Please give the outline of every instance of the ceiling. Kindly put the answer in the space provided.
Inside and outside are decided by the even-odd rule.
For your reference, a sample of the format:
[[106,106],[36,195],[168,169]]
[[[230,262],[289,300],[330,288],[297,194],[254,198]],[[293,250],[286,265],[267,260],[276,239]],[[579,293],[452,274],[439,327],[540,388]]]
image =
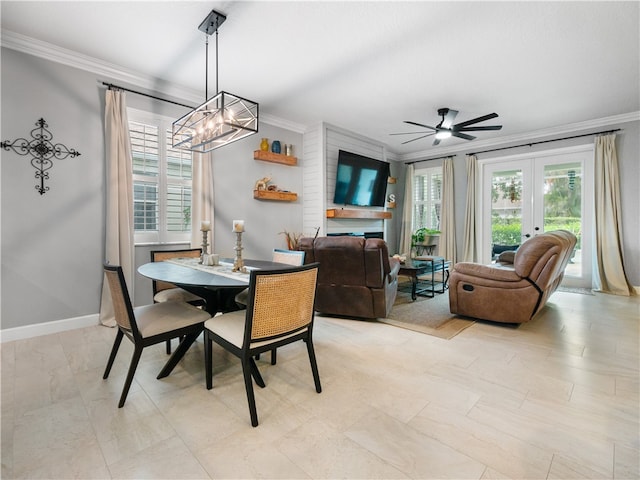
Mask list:
[[[203,2],[181,1],[107,2],[1,1],[3,44],[9,32],[23,35],[117,66],[132,75],[127,78],[150,78],[158,85],[175,84],[204,102],[205,72],[205,35],[196,28],[213,8],[228,16],[219,33],[219,88],[260,103],[260,113],[304,127],[324,121],[382,142],[401,158],[435,155],[452,147],[472,149],[474,142],[497,142],[531,132],[640,111],[639,2],[433,2],[259,1]],[[412,136],[393,136],[389,133],[420,130],[402,122],[409,120],[434,126],[440,121],[436,110],[442,106],[460,111],[456,123],[496,111],[500,117],[482,124],[503,124],[502,131],[479,132],[473,142],[452,138],[433,148],[431,137],[401,145]],[[214,55],[210,47],[209,95],[215,92]],[[157,92],[167,93],[163,85]]]

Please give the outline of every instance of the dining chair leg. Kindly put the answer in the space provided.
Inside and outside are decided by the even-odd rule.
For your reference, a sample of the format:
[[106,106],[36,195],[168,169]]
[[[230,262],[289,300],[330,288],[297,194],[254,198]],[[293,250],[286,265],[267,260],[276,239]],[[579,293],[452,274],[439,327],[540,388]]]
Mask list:
[[205,330],[204,337],[205,361],[205,367],[206,387],[208,390],[212,389],[212,378],[213,374],[212,361],[212,346],[213,342],[211,337],[207,330]]
[[107,379],[109,375],[117,353],[124,335],[122,331],[118,328],[116,336],[108,361],[105,371],[103,375],[103,379]]
[[143,350],[143,346],[135,346],[134,351],[128,373],[125,382],[121,396],[118,406],[120,408],[122,408],[125,402],[138,364]]
[[252,427],[258,426],[258,420],[253,387],[252,372],[252,368],[255,367],[255,364],[252,365],[253,359],[249,358],[250,359],[242,358],[242,364],[243,374],[245,386],[250,413]]
[[171,341],[170,339],[166,341],[166,353],[167,355],[171,354]]
[[306,342],[314,380],[316,391],[317,393],[321,393],[322,390],[319,375],[313,343],[310,337]]
[[276,365],[277,355],[276,357],[277,348],[276,350],[275,348],[271,350],[271,365]]
[[156,378],[160,379],[168,376],[185,354],[189,348],[195,341],[202,331],[203,330],[197,330],[186,335],[180,343],[161,371]]
[[253,358],[249,358],[248,363],[249,361],[249,365],[250,371],[257,385],[261,387],[261,388],[265,388],[266,385],[261,375]]

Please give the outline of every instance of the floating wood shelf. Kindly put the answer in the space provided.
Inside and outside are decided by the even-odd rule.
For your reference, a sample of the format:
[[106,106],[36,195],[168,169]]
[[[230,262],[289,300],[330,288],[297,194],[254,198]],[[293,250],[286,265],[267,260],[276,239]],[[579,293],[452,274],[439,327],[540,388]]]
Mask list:
[[297,157],[293,156],[288,156],[283,154],[279,154],[267,151],[257,150],[254,153],[254,159],[273,163],[277,163],[286,165],[293,166],[297,165]]
[[281,201],[292,202],[297,200],[297,194],[292,192],[277,191],[259,190],[254,190],[254,199],[265,200]]
[[363,219],[388,219],[392,218],[392,213],[387,211],[362,210],[358,209],[327,209],[326,214],[326,218],[340,218]]

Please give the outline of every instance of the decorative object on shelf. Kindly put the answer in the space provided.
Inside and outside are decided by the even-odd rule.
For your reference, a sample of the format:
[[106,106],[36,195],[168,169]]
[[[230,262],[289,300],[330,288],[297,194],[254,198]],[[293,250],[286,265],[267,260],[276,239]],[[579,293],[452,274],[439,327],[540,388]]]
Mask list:
[[269,143],[267,138],[262,138],[260,145],[260,150],[263,151],[269,151]]
[[395,194],[389,194],[387,200],[387,208],[395,208],[396,206],[396,198]]
[[35,186],[36,190],[42,195],[51,188],[44,185],[44,181],[49,179],[49,175],[48,171],[53,165],[52,159],[62,160],[70,156],[72,158],[82,155],[77,151],[69,148],[59,143],[52,144],[53,134],[47,130],[48,125],[44,119],[40,118],[35,124],[38,128],[34,129],[30,132],[32,139],[30,141],[24,138],[19,138],[13,141],[4,141],[0,143],[0,147],[6,150],[12,150],[19,155],[23,156],[32,154],[31,165],[36,169],[35,178],[40,180],[40,185]]
[[267,190],[269,182],[271,181],[271,177],[264,177],[258,180],[257,180],[254,187],[254,191],[265,190]]
[[271,183],[271,177],[264,177],[256,182],[254,187],[253,196],[255,199],[264,200],[287,201],[289,202],[297,200],[297,194],[289,191],[279,189],[277,185]]
[[211,223],[210,221],[201,221],[201,230],[203,238],[202,241],[202,252],[199,263],[206,265],[205,260],[208,256],[208,232],[210,231]]
[[293,154],[293,145],[291,144],[285,144],[285,155],[288,156],[292,156]]
[[[172,147],[204,153],[226,145],[258,132],[259,107],[258,103],[218,89],[218,29],[226,19],[225,15],[212,10],[197,28],[206,34],[205,102],[173,123],[172,134]],[[215,57],[216,65],[216,95],[208,99],[208,53],[209,35],[216,33]]]
[[273,140],[271,148],[273,153],[280,154],[281,152],[281,144],[279,140]]
[[236,253],[232,270],[234,272],[248,273],[243,261],[242,256],[242,234],[244,231],[244,220],[233,220],[233,226],[232,230],[236,235],[236,244],[234,248]]
[[387,183],[390,184],[396,184],[397,182],[397,181],[396,177],[390,177],[392,176],[388,177]]

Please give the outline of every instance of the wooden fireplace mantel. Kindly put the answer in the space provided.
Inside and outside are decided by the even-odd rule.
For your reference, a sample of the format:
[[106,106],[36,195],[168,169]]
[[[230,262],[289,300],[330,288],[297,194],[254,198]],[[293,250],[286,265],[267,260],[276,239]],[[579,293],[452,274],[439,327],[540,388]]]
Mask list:
[[356,209],[346,209],[343,208],[339,209],[326,209],[326,218],[338,218],[361,219],[388,219],[392,218],[392,213],[387,211],[368,210]]

